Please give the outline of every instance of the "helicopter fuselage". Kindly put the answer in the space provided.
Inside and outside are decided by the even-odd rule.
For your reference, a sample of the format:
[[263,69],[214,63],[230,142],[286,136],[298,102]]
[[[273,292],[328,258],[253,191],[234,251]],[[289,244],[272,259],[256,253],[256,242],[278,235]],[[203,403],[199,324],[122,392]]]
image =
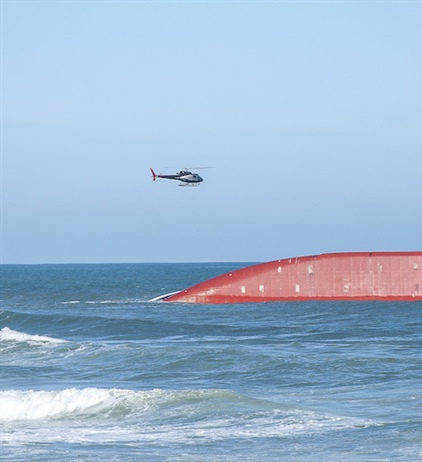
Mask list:
[[173,180],[177,180],[187,184],[195,184],[197,185],[203,181],[202,177],[196,173],[191,172],[186,170],[182,170],[173,175],[156,174],[152,168],[151,171],[154,182],[157,178]]

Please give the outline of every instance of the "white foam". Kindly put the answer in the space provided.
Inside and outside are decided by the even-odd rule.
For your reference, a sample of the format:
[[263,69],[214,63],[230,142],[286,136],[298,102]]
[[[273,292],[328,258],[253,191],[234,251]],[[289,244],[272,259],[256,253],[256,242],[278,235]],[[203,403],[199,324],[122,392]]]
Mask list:
[[13,330],[7,327],[5,327],[0,330],[0,341],[13,341],[17,342],[40,343],[66,343],[66,340],[59,339],[53,338],[46,336],[41,336],[36,334],[34,335],[21,332]]
[[53,417],[60,414],[72,412],[98,402],[98,396],[94,400],[91,393],[86,391],[83,395],[75,390],[66,390],[59,392],[37,391],[39,392],[29,391],[23,392],[22,391],[8,391],[0,392],[0,417],[3,421],[40,419],[48,416]]
[[0,391],[0,420],[6,421],[25,420],[30,420],[61,417],[68,418],[80,415],[97,415],[118,410],[120,408],[128,412],[134,409],[138,411],[147,409],[153,400],[164,392],[153,390],[148,392],[113,389],[87,388],[83,389],[71,388],[57,391],[20,391],[14,390]]
[[61,302],[62,305],[85,304],[93,305],[102,304],[109,305],[120,304],[118,305],[125,304],[136,304],[143,303],[146,301],[143,299],[108,299],[106,300],[85,300],[83,301],[79,300],[75,300],[65,301]]
[[89,443],[110,442],[127,444],[162,443],[186,444],[245,438],[276,438],[335,431],[350,428],[376,426],[381,423],[345,416],[338,416],[298,409],[285,409],[270,402],[252,399],[227,390],[162,390],[158,389],[146,391],[117,389],[86,388],[82,389],[71,388],[57,391],[22,391],[12,390],[0,392],[0,422],[4,423],[5,433],[0,433],[0,438],[17,447],[26,443],[64,441],[71,443],[80,442]]
[[148,415],[156,411],[163,424],[169,419],[173,421],[179,417],[202,417],[209,423],[205,425],[206,429],[211,421],[214,429],[221,427],[227,431],[228,420],[244,420],[243,425],[236,425],[232,428],[234,436],[247,435],[274,436],[282,429],[297,432],[301,429],[332,427],[364,426],[369,423],[358,419],[341,416],[326,415],[315,412],[295,409],[282,409],[273,403],[246,397],[227,390],[206,389],[190,390],[164,390],[156,389],[144,391],[138,390],[90,388],[71,388],[57,391],[24,391],[14,390],[0,391],[0,420],[6,421],[21,420],[30,420],[61,417],[68,418],[84,415],[98,416],[102,419],[105,415],[118,417],[124,415],[133,414],[139,417],[140,414]]

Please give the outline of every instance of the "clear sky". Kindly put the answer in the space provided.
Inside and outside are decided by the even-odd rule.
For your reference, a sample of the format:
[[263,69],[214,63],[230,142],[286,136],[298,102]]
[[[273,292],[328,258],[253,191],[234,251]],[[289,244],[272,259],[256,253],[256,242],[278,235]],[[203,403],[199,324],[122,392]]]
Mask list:
[[[422,249],[422,2],[396,1],[1,1],[2,25],[2,263],[31,263],[261,261],[326,252],[416,250]],[[179,187],[175,181],[152,182],[149,167],[163,174],[200,166],[217,167],[198,171],[205,180],[198,188]]]

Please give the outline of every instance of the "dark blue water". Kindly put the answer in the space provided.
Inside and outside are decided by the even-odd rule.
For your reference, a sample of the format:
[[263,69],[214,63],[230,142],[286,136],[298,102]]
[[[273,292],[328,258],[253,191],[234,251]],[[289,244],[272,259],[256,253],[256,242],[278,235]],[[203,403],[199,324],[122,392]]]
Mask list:
[[206,264],[62,265],[2,265],[1,270],[1,384],[0,403],[2,460],[9,461],[282,461],[422,461],[422,303],[348,302],[316,302],[216,305],[191,305],[150,302],[153,297],[184,288],[200,281],[245,265],[224,263]]

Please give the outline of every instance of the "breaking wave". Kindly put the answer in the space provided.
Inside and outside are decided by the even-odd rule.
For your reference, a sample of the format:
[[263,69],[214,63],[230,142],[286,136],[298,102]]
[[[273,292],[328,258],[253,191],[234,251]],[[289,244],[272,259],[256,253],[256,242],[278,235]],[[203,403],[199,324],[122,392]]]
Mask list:
[[143,392],[134,392],[125,390],[89,388],[81,389],[72,388],[59,391],[17,391],[13,390],[0,392],[0,420],[5,421],[12,421],[57,418],[67,418],[85,416],[92,416],[114,412],[124,414],[135,408],[139,410],[148,405],[149,397]]
[[46,336],[34,335],[21,332],[13,330],[7,327],[5,327],[0,330],[0,341],[9,342],[23,342],[33,344],[52,344],[67,343],[67,340],[58,339]]
[[[185,434],[185,438],[206,436],[213,439],[243,437],[276,437],[299,433],[329,430],[352,427],[365,427],[375,425],[374,422],[355,418],[320,414],[313,411],[294,409],[269,401],[249,397],[225,389],[169,390],[156,389],[143,391],[138,390],[87,388],[82,389],[71,388],[57,391],[22,391],[12,390],[0,392],[0,420],[5,423],[20,425],[38,420],[74,422],[80,425],[82,421],[88,422],[99,419],[103,422],[124,419],[125,427],[130,422],[131,431],[139,431],[139,425],[143,425],[142,434],[153,433],[154,437],[171,438],[170,431],[179,439]],[[189,436],[179,430],[189,428]]]

